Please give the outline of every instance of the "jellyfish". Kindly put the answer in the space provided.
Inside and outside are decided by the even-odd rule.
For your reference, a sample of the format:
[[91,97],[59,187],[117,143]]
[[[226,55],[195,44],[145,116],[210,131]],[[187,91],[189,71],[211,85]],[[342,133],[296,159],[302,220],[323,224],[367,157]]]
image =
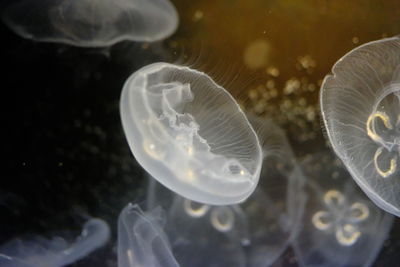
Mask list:
[[371,42],[363,45],[349,52],[334,65],[331,75],[326,76],[322,85],[320,97],[322,115],[329,139],[335,152],[341,159],[356,182],[375,204],[396,216],[400,216],[400,173],[399,169],[400,164],[400,37],[394,37]]
[[250,122],[255,126],[257,133],[262,139],[263,148],[265,157],[261,173],[260,183],[250,197],[240,204],[223,206],[208,205],[183,198],[164,187],[154,179],[150,179],[146,201],[148,209],[160,206],[167,211],[166,229],[176,260],[184,266],[270,266],[280,257],[294,239],[298,231],[305,202],[303,187],[304,178],[294,159],[291,149],[282,130],[270,120],[250,118]]
[[131,150],[136,159],[147,172],[165,186],[182,196],[197,202],[214,205],[233,204],[243,201],[253,192],[258,182],[262,163],[262,153],[258,138],[247,118],[231,95],[222,87],[218,85],[205,73],[181,66],[164,63],[155,63],[144,67],[132,74],[126,82],[122,91],[120,103],[120,111],[123,127]]
[[327,150],[307,157],[302,164],[307,178],[306,188],[307,200],[301,228],[293,244],[296,255],[301,266],[371,266],[380,251],[391,227],[394,217],[380,209],[371,202],[356,185],[343,165]]
[[82,232],[80,236],[74,242],[70,243],[61,237],[55,237],[51,239],[47,239],[43,237],[37,236],[25,239],[19,238],[14,239],[5,244],[0,247],[0,265],[6,267],[33,267],[50,266],[55,267],[68,265],[83,258],[105,244],[109,240],[110,234],[110,230],[108,225],[105,221],[96,218],[92,218],[84,224]]
[[171,248],[176,259],[180,266],[236,266],[246,266],[245,246],[249,243],[247,219],[239,205],[219,206],[210,205],[197,202],[184,198],[163,186],[154,179],[150,179],[147,197],[147,209],[151,210],[160,207],[167,212],[164,230],[171,245]]
[[245,266],[245,258],[242,246],[235,238],[245,238],[245,227],[245,222],[240,214],[240,210],[235,210],[235,207],[225,206],[219,206],[211,207],[205,204],[197,203],[174,194],[176,198],[172,207],[167,212],[160,206],[143,212],[137,204],[129,204],[120,214],[118,226],[118,267],[147,266],[214,266]]
[[119,216],[118,223],[118,267],[125,267],[143,266],[150,267],[175,267],[179,266],[174,257],[167,237],[166,236],[164,231],[165,217],[164,211],[159,207],[149,211],[143,212],[137,204],[128,204],[122,211]]
[[169,36],[176,30],[178,23],[178,18],[176,10],[168,0],[72,0],[68,1],[60,0],[19,0],[9,5],[3,15],[3,20],[14,32],[22,37],[39,41],[62,43],[82,47],[99,47],[110,46],[122,40],[141,41],[149,42],[163,39]]

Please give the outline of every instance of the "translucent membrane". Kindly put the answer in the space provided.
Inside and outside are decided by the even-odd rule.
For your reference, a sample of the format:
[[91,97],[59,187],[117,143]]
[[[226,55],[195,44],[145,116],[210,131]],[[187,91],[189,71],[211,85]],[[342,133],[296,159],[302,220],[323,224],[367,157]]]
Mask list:
[[122,40],[143,41],[153,41],[163,39],[170,35],[176,30],[178,23],[178,18],[176,10],[168,0],[50,0],[19,0],[9,5],[3,14],[3,20],[12,30],[22,37],[39,41],[56,42],[85,47],[98,47],[111,45]]
[[153,179],[150,183],[147,197],[147,208],[162,207],[167,213],[165,232],[170,242],[172,251],[176,259],[181,266],[269,266],[282,254],[296,235],[303,211],[304,201],[304,194],[302,190],[303,178],[300,171],[295,166],[290,148],[282,131],[268,120],[261,120],[265,130],[258,131],[259,134],[263,132],[264,148],[266,152],[265,165],[263,165],[261,184],[247,200],[239,205],[215,206],[199,203],[181,197],[162,186]]
[[400,169],[400,40],[397,36],[365,44],[349,52],[334,65],[331,75],[326,76],[322,85],[320,98],[321,104],[321,109],[328,136],[333,148],[344,163],[356,182],[372,200],[381,208],[395,215],[400,217]]
[[122,211],[119,216],[118,223],[118,267],[132,267],[136,266],[151,267],[174,267],[179,265],[172,254],[170,246],[164,232],[165,216],[162,209],[158,208],[148,212],[143,212],[138,205],[128,204]]
[[107,223],[100,219],[90,219],[86,224],[85,222],[81,235],[74,241],[76,242],[69,243],[64,239],[60,237],[55,237],[50,240],[39,236],[31,238],[22,239],[20,238],[12,240],[0,247],[0,266],[7,267],[26,267],[49,266],[56,267],[69,265],[83,258],[98,248],[102,246],[109,240],[110,234],[110,230]]
[[239,106],[228,92],[217,84],[206,74],[189,68],[165,63],[155,63],[142,68],[132,74],[125,84],[121,96],[120,109],[123,126],[130,147],[137,161],[156,179],[170,189],[188,199],[208,204],[233,204],[245,200],[254,190],[258,182],[262,163],[262,151],[256,134]]
[[275,262],[283,253],[293,240],[298,232],[304,210],[305,199],[304,184],[304,178],[302,172],[297,164],[292,150],[284,132],[270,120],[248,116],[251,123],[256,131],[262,146],[264,156],[259,186],[254,194],[245,202],[241,206],[247,216],[249,227],[250,243],[248,249],[248,262],[249,266],[269,266]]
[[303,163],[304,171],[307,181],[306,187],[307,201],[301,229],[293,244],[294,249],[301,266],[355,266],[368,266],[372,265],[380,250],[391,228],[394,217],[378,208],[361,192],[348,173],[334,157],[331,153],[325,152],[307,157]]

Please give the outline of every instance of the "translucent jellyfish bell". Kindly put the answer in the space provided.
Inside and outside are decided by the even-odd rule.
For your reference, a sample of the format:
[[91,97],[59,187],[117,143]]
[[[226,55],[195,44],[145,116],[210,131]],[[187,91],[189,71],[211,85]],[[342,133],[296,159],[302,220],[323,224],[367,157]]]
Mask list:
[[400,40],[398,36],[368,43],[361,46],[349,52],[335,64],[332,70],[333,74],[326,77],[322,85],[320,98],[322,114],[329,138],[334,150],[344,163],[356,182],[373,201],[381,208],[395,215],[400,216],[400,152]]
[[28,239],[14,239],[5,244],[0,247],[0,266],[7,267],[31,267],[46,266],[59,267],[71,264],[83,258],[98,248],[102,246],[109,240],[110,234],[110,230],[108,224],[102,220],[93,218],[84,224],[81,235],[75,241],[70,244],[64,239],[60,237],[56,237],[50,240],[42,237],[36,237]]
[[176,197],[169,211],[166,229],[177,260],[181,266],[245,266],[246,260],[244,246],[249,243],[248,236],[248,229],[246,217],[239,205],[223,206],[211,206],[191,201],[176,195]]
[[95,47],[108,46],[123,40],[142,41],[153,41],[163,39],[170,35],[176,30],[178,23],[178,18],[176,10],[168,0],[71,0],[67,1],[61,0],[19,0],[9,6],[3,14],[3,20],[12,30],[22,37],[39,41],[64,43],[77,46],[88,47]]
[[158,208],[145,212],[144,213],[138,205],[128,204],[122,211],[119,216],[118,223],[118,267],[125,267],[143,266],[150,267],[178,267],[179,265],[173,256],[169,242],[164,232],[165,219],[165,215],[162,209]]
[[167,187],[186,198],[199,202],[218,205],[223,204],[233,204],[244,200],[253,192],[258,182],[262,161],[261,148],[256,134],[238,105],[233,98],[225,89],[218,85],[206,74],[186,67],[163,63],[155,63],[142,68],[132,74],[125,84],[121,95],[120,110],[123,126],[132,152],[139,163],[155,178]]
[[248,226],[246,217],[239,205],[221,206],[213,206],[196,202],[182,197],[171,191],[163,186],[154,179],[150,180],[147,198],[147,208],[150,210],[161,207],[166,211],[166,217],[164,230],[171,245],[171,248],[177,261],[182,267],[189,266],[246,266],[246,257],[244,248],[249,242]]
[[302,164],[307,180],[306,188],[307,200],[301,229],[293,244],[294,249],[301,266],[327,267],[346,266],[351,267],[372,265],[380,250],[391,228],[394,217],[378,208],[367,198],[350,177],[348,173],[340,163],[331,153],[320,153],[308,157]]

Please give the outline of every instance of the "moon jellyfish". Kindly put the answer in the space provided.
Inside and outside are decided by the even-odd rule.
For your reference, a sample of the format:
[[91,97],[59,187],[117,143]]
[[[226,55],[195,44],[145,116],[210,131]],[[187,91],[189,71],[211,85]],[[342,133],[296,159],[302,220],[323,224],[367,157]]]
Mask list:
[[350,175],[330,153],[322,153],[310,156],[304,161],[303,165],[307,181],[306,189],[307,201],[301,229],[293,245],[299,261],[302,266],[368,266],[372,265],[379,252],[388,233],[391,228],[394,217],[378,208],[367,198],[350,177]]
[[268,266],[274,263],[286,249],[297,233],[303,212],[304,203],[303,180],[301,172],[295,163],[293,154],[283,132],[269,120],[255,119],[251,118],[251,122],[257,121],[262,128],[257,127],[259,136],[263,140],[264,162],[262,169],[260,184],[250,197],[239,205],[221,206],[211,206],[180,197],[162,186],[153,179],[150,183],[147,195],[148,208],[160,206],[169,211],[166,227],[173,251],[179,263],[184,262],[183,266],[194,266],[187,263],[196,262],[195,266],[244,266]]
[[242,209],[238,205],[224,206],[211,206],[191,201],[191,200],[176,196],[170,209],[167,224],[167,230],[177,261],[183,266],[245,266],[246,260],[244,249],[243,247],[248,243],[248,230],[247,221]]
[[322,114],[329,138],[334,150],[344,163],[356,182],[372,200],[381,208],[395,215],[400,217],[400,173],[399,169],[400,163],[400,40],[398,36],[368,43],[357,48],[348,53],[335,64],[332,70],[333,74],[326,77],[322,85],[320,98]]
[[132,74],[126,82],[122,91],[120,103],[120,110],[123,126],[129,145],[134,156],[144,169],[165,186],[186,198],[199,202],[216,205],[237,203],[247,198],[254,190],[258,182],[262,160],[261,148],[256,134],[239,106],[233,98],[225,89],[218,85],[206,74],[186,67],[163,63],[155,63],[144,67]]
[[5,23],[16,33],[25,38],[48,42],[57,42],[84,47],[96,47],[109,46],[122,40],[143,41],[155,41],[168,37],[176,30],[178,23],[178,18],[176,10],[168,0],[71,0],[67,1],[61,0],[20,0],[13,3],[7,8],[3,16]]
[[151,267],[174,267],[179,265],[172,254],[168,240],[163,229],[165,222],[165,215],[161,207],[147,212],[143,212],[138,205],[129,204],[121,211],[118,221],[118,266],[121,267],[146,266]]
[[100,219],[91,219],[84,224],[82,234],[73,242],[71,244],[61,237],[55,237],[50,240],[42,237],[36,237],[28,239],[13,239],[1,247],[0,248],[0,265],[4,267],[32,267],[53,266],[51,267],[65,266],[83,258],[98,248],[102,246],[109,240],[110,234],[110,230],[107,223]]

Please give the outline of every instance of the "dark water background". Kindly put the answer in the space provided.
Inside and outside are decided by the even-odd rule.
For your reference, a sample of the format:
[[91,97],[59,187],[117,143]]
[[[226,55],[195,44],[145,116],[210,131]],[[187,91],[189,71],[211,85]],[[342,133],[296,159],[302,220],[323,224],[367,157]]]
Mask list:
[[[120,91],[125,80],[135,70],[149,63],[159,61],[175,61],[185,63],[209,72],[224,85],[235,78],[229,90],[247,111],[273,118],[285,129],[298,157],[317,151],[326,145],[318,113],[318,94],[320,81],[339,57],[362,43],[400,33],[400,2],[392,0],[320,1],[270,1],[208,0],[194,1],[178,0],[174,2],[180,15],[180,26],[176,34],[164,42],[149,44],[124,42],[107,49],[83,49],[60,45],[39,43],[19,38],[0,23],[2,63],[1,87],[3,108],[3,158],[4,168],[0,184],[0,244],[15,236],[31,233],[48,235],[59,234],[64,230],[72,238],[78,234],[87,215],[107,220],[112,230],[112,241],[106,246],[73,266],[116,266],[116,219],[122,208],[130,201],[134,201],[144,194],[145,172],[136,162],[130,152],[122,130],[118,107]],[[396,218],[394,226],[374,266],[397,266],[400,261],[400,222]],[[260,44],[255,50],[265,55],[258,65],[245,60],[246,51],[253,43]],[[274,266],[296,266],[296,260],[290,248]],[[259,95],[266,91],[268,97]]]

